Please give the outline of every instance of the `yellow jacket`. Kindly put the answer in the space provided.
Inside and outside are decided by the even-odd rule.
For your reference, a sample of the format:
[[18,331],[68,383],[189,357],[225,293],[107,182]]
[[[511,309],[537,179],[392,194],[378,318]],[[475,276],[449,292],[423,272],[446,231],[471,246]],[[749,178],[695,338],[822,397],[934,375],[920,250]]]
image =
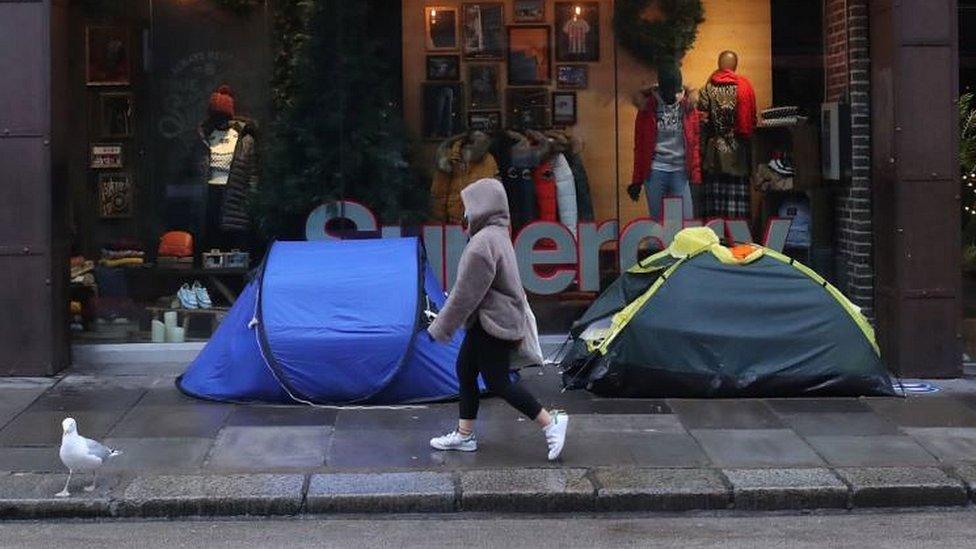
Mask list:
[[431,220],[441,223],[460,224],[463,218],[463,206],[460,196],[460,191],[470,184],[482,178],[498,178],[498,167],[496,161],[488,151],[490,144],[490,138],[482,132],[473,132],[469,135],[456,137],[445,142],[438,148],[437,163],[431,189]]

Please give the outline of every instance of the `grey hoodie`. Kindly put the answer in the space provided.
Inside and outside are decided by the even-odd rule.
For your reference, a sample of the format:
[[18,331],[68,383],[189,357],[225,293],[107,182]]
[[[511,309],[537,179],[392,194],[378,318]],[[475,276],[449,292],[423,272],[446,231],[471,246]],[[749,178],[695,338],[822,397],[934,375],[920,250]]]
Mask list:
[[461,190],[461,198],[469,219],[470,240],[460,259],[458,277],[447,301],[429,330],[434,339],[446,343],[462,325],[471,326],[477,319],[487,333],[500,339],[514,341],[523,339],[526,329],[525,310],[527,299],[520,278],[509,229],[510,221],[507,197],[502,184],[494,179],[481,179]]

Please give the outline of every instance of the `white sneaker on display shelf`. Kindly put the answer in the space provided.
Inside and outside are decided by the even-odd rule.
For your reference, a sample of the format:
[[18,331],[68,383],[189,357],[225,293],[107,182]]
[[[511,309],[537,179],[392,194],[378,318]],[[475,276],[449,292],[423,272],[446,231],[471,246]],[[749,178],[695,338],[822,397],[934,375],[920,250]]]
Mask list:
[[179,300],[182,307],[186,309],[198,309],[200,306],[196,293],[192,290],[188,284],[183,284],[177,293],[177,297]]
[[195,295],[199,308],[204,309],[210,309],[212,306],[212,301],[206,288],[198,281],[194,281],[193,285],[191,289]]
[[445,435],[431,439],[430,443],[431,447],[437,450],[450,451],[455,451],[472,452],[477,450],[477,442],[475,436],[472,434],[466,437],[463,436],[455,430]]

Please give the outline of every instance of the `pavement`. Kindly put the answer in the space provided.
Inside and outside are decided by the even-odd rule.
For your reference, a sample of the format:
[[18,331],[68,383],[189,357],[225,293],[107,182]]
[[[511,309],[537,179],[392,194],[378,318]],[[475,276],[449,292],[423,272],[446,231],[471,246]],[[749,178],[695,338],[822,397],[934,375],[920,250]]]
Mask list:
[[98,548],[242,548],[321,547],[442,548],[596,548],[600,547],[681,548],[719,547],[729,549],[789,548],[793,549],[852,548],[971,548],[976,534],[976,513],[971,509],[902,513],[876,512],[815,513],[803,515],[778,513],[657,515],[524,515],[350,516],[318,517],[313,521],[299,518],[138,521],[0,521],[0,548],[32,548],[69,547],[75,549]]
[[[497,399],[484,400],[478,430],[480,450],[472,455],[431,451],[427,440],[454,427],[457,404],[449,403],[394,409],[351,409],[215,404],[184,397],[172,383],[184,367],[178,364],[80,365],[58,378],[0,379],[0,517],[23,519],[57,517],[149,517],[269,515],[276,516],[374,512],[547,512],[832,509],[971,505],[976,487],[976,376],[936,383],[942,391],[903,398],[694,400],[600,399],[582,391],[562,393],[555,368],[526,370],[522,381],[548,406],[565,409],[571,414],[570,435],[561,462],[546,462],[544,440],[538,428]],[[88,480],[75,477],[71,499],[54,499],[67,477],[58,457],[61,419],[74,416],[83,435],[122,449],[125,454],[105,467],[99,489],[90,495],[80,489]]]

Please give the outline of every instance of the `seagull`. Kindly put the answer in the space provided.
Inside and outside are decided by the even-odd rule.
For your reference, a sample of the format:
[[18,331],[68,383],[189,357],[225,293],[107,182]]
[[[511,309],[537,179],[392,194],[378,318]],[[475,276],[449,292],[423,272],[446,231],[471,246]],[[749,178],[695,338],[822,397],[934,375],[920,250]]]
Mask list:
[[108,459],[121,455],[121,451],[109,448],[98,442],[79,435],[76,422],[73,418],[67,418],[62,421],[63,432],[62,441],[59,454],[62,461],[69,471],[69,475],[63,490],[55,495],[58,497],[67,497],[71,495],[68,489],[72,475],[76,472],[86,472],[91,471],[93,476],[91,486],[85,487],[83,491],[90,492],[95,490],[97,469]]

